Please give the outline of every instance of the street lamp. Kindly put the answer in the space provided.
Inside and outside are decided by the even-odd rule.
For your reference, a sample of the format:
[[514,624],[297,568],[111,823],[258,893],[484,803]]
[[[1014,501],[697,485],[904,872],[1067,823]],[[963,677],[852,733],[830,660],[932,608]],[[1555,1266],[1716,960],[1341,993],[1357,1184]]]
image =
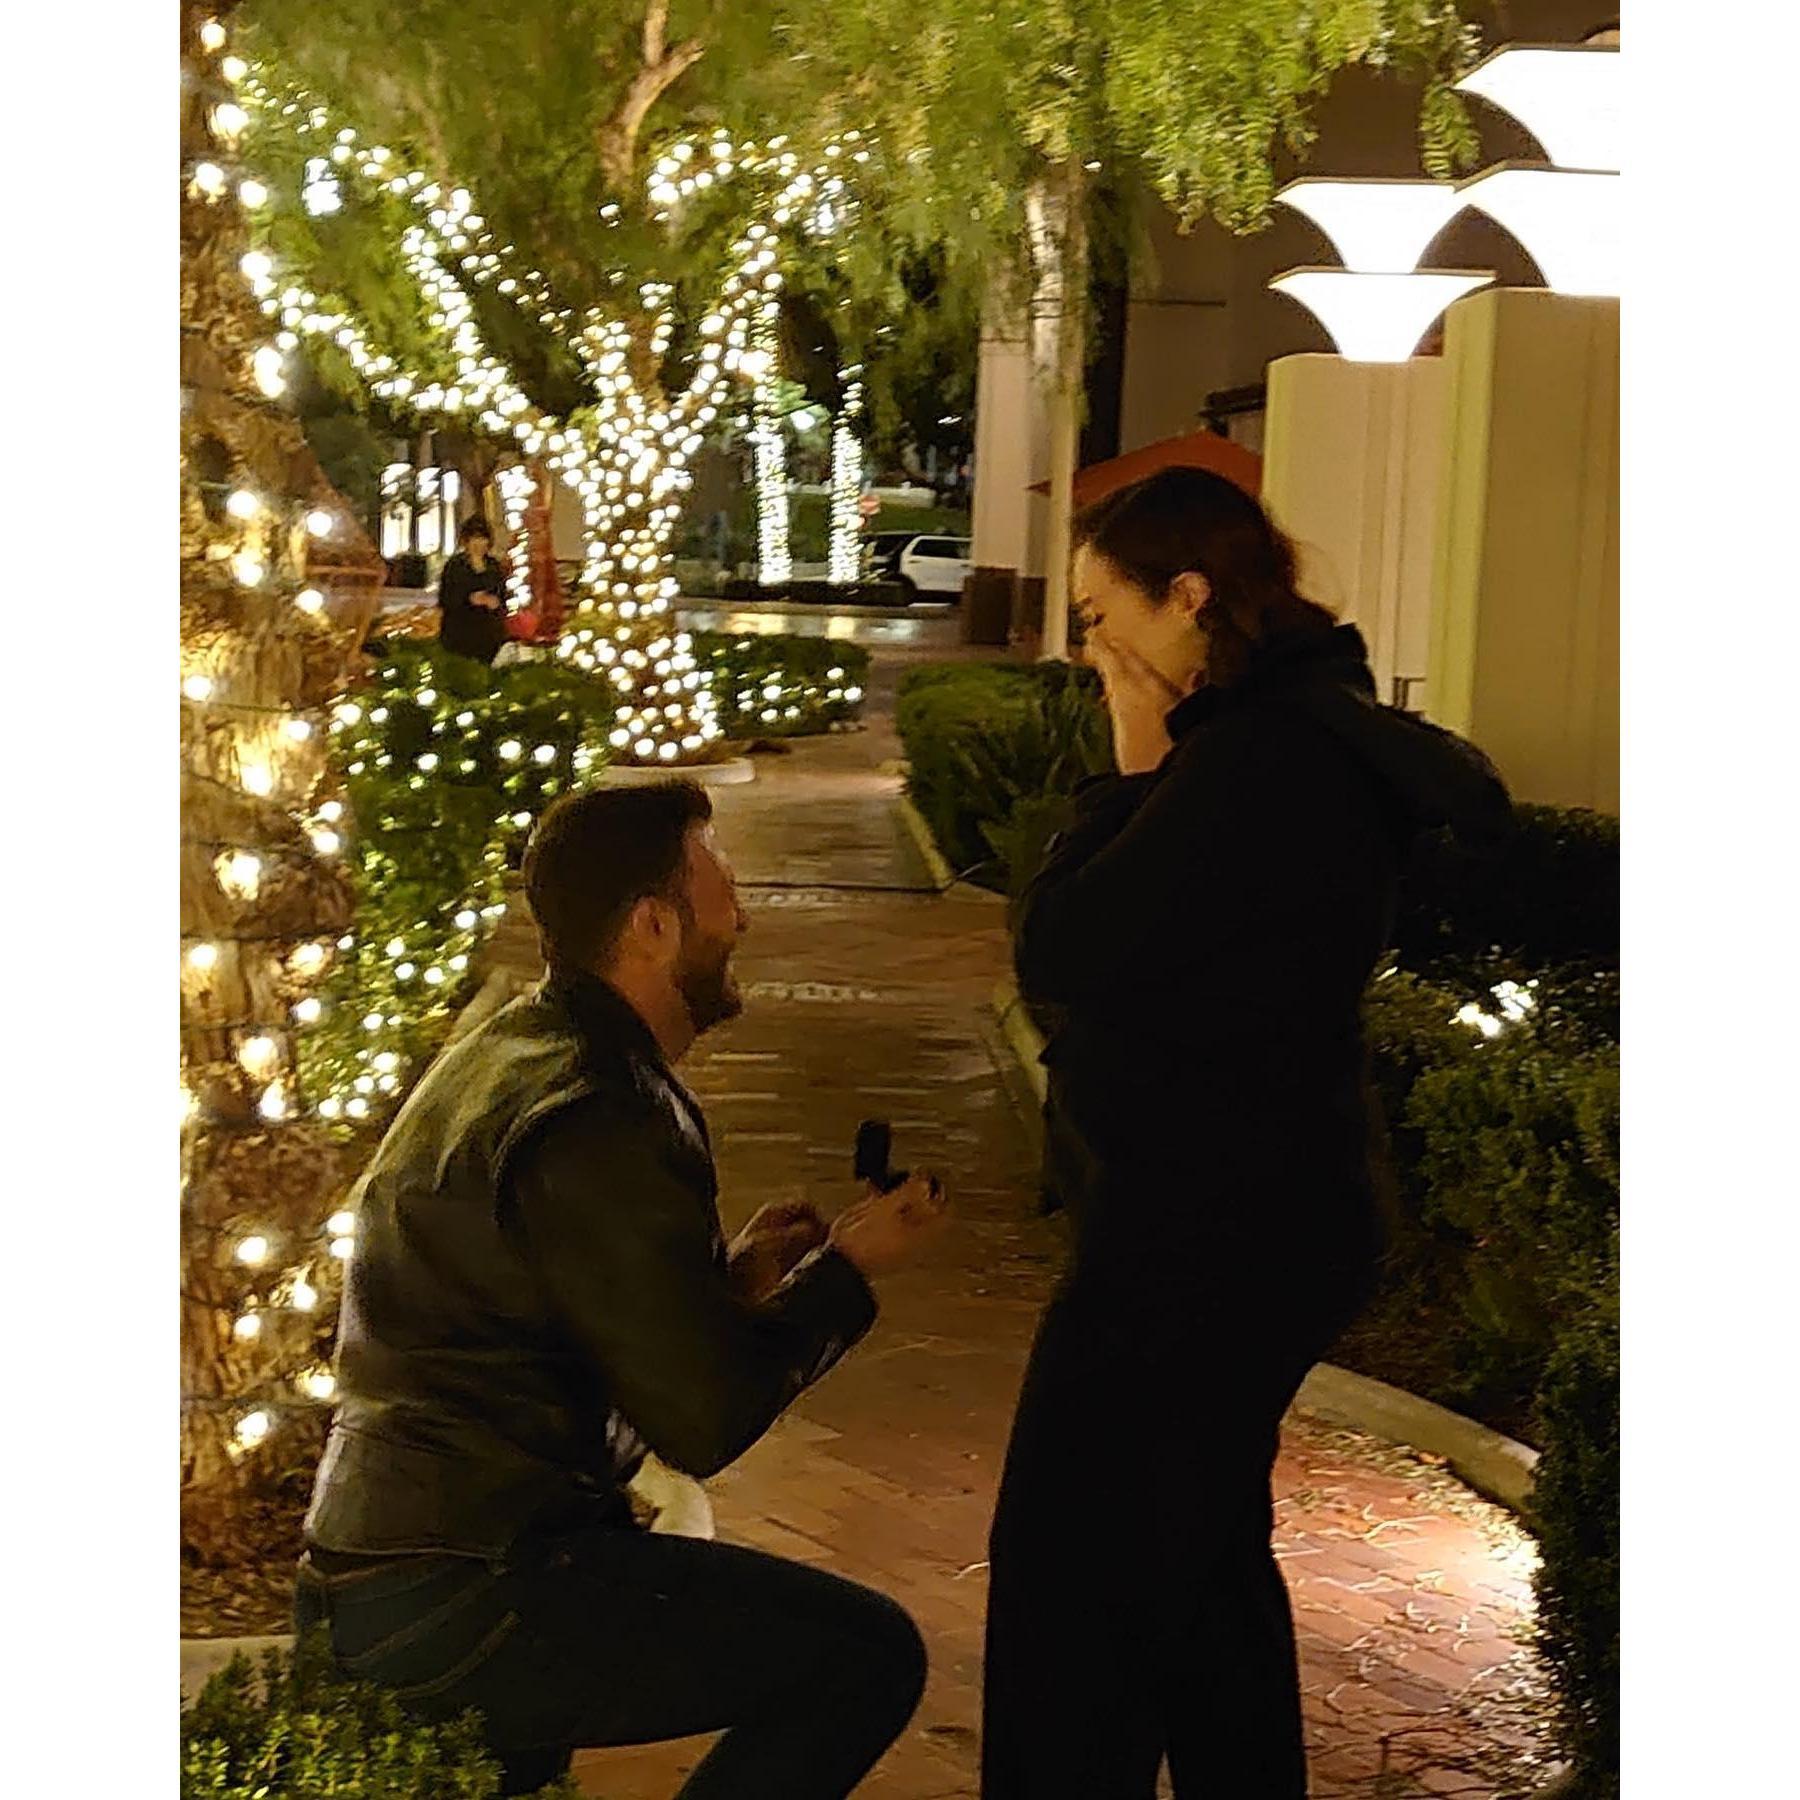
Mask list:
[[1351,362],[1406,363],[1438,316],[1454,301],[1492,281],[1490,272],[1458,271],[1373,272],[1325,268],[1300,268],[1278,275],[1267,285],[1309,309],[1331,336],[1340,354]]

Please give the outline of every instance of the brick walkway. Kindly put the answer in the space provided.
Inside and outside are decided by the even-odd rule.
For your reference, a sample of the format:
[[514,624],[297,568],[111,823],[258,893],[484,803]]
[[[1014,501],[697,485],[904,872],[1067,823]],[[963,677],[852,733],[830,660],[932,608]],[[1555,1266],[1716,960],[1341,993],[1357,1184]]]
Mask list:
[[[738,959],[749,1003],[744,1018],[702,1042],[687,1068],[717,1139],[728,1229],[766,1200],[807,1198],[830,1214],[850,1198],[849,1149],[860,1117],[890,1117],[899,1161],[927,1160],[949,1174],[958,1217],[923,1266],[887,1283],[877,1332],[711,1488],[721,1536],[834,1570],[892,1592],[915,1614],[931,1646],[931,1683],[912,1727],[859,1792],[896,1800],[975,1795],[986,1529],[1008,1423],[1032,1329],[1062,1251],[1058,1226],[1034,1217],[1035,1142],[985,1003],[1006,960],[1001,908],[963,889],[937,897],[893,806],[898,783],[880,768],[899,753],[883,714],[903,655],[877,663],[871,729],[762,760],[756,785],[717,791],[721,834],[736,861],[754,924]],[[1414,1794],[1488,1800],[1527,1792],[1543,1751],[1535,1663],[1521,1641],[1530,1624],[1530,1543],[1508,1519],[1440,1470],[1373,1440],[1293,1417],[1278,1468],[1279,1547],[1292,1585],[1301,1639],[1314,1800],[1401,1800]],[[609,1800],[664,1800],[705,1750],[705,1741],[585,1755],[577,1764],[586,1793]],[[1126,1527],[1140,1473],[1124,1460],[1103,1478]],[[523,964],[528,941],[509,929],[503,955]]]

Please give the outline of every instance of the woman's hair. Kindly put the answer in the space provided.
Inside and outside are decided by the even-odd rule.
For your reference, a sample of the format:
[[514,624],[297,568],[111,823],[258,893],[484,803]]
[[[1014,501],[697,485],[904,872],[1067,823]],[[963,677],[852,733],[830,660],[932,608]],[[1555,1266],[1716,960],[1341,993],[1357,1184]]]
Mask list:
[[486,538],[491,544],[494,540],[493,530],[484,516],[476,514],[463,521],[459,529],[458,536],[459,544],[466,544],[476,537]]
[[1081,510],[1074,523],[1073,544],[1103,556],[1159,606],[1166,601],[1175,578],[1190,571],[1205,577],[1213,592],[1198,621],[1207,639],[1206,684],[1225,687],[1242,679],[1257,644],[1266,637],[1289,633],[1322,634],[1336,626],[1332,613],[1297,592],[1294,548],[1256,500],[1225,478],[1200,468],[1169,468],[1130,485]]

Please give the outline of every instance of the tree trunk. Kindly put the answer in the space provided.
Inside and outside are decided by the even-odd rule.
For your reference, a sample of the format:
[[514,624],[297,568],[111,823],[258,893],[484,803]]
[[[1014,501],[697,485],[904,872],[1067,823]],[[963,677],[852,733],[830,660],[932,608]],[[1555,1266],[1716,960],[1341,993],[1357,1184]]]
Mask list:
[[1049,408],[1050,438],[1049,501],[1044,612],[1040,656],[1045,660],[1067,660],[1073,495],[1084,397],[1088,260],[1086,220],[1087,184],[1082,164],[1072,157],[1058,167],[1046,229],[1038,241],[1049,261],[1040,284],[1041,303],[1054,307],[1056,338]]
[[[180,829],[181,1276],[183,1544],[214,1558],[244,1549],[244,1501],[278,1465],[255,1447],[268,1434],[287,1458],[304,1437],[282,1425],[310,1411],[300,1379],[321,1362],[329,1269],[323,1230],[343,1191],[344,1157],[322,1128],[307,1118],[295,1051],[296,1011],[352,918],[352,893],[345,863],[320,849],[308,826],[328,792],[326,708],[339,690],[355,641],[325,608],[307,604],[307,515],[318,473],[295,418],[258,389],[255,358],[273,335],[240,273],[248,236],[236,201],[188,191],[181,204]],[[199,35],[211,7],[187,0],[182,9],[183,174],[203,158],[230,159],[230,144],[214,136],[208,114],[229,91]],[[300,1305],[292,1283],[308,1277],[317,1300]]]

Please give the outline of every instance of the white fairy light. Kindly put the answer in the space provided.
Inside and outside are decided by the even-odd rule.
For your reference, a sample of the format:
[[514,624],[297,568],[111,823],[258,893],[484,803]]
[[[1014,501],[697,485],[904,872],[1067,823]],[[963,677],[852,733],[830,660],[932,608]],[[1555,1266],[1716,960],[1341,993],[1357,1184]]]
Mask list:
[[235,1441],[239,1447],[246,1450],[255,1448],[267,1438],[272,1428],[272,1422],[267,1411],[257,1410],[246,1414],[238,1420],[235,1429]]
[[267,1261],[270,1253],[269,1240],[264,1236],[258,1234],[248,1236],[237,1244],[235,1254],[237,1260],[251,1267],[260,1266]]

